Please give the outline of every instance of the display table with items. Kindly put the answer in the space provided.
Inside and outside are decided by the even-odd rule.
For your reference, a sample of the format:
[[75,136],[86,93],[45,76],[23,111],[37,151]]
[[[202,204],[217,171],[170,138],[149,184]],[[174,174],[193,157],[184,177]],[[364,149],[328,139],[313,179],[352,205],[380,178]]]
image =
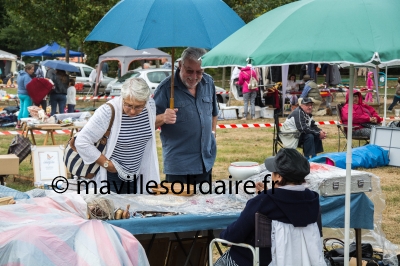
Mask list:
[[85,125],[87,121],[91,116],[89,112],[68,113],[64,114],[57,114],[52,117],[48,117],[44,114],[44,110],[35,106],[33,106],[28,108],[32,117],[26,118],[21,118],[22,125],[21,127],[23,136],[26,137],[30,135],[32,140],[32,144],[36,146],[35,133],[45,134],[45,139],[43,145],[46,145],[50,136],[53,145],[57,145],[53,134],[58,132],[56,131],[62,131],[63,134],[68,133],[72,137],[74,133],[78,131]]
[[[80,212],[81,221],[73,222],[82,225],[77,233],[84,233],[85,223],[89,226],[100,225],[109,233],[116,232],[121,235],[119,230],[124,229],[140,241],[144,249],[136,247],[134,253],[142,254],[142,250],[146,251],[150,265],[206,265],[207,255],[206,249],[211,238],[219,236],[218,231],[225,228],[237,219],[248,200],[254,197],[254,189],[249,185],[246,191],[243,182],[248,181],[254,182],[263,181],[268,172],[263,165],[259,165],[259,173],[252,176],[237,185],[237,194],[235,180],[222,180],[218,182],[213,182],[211,189],[206,183],[196,189],[197,193],[182,196],[169,194],[161,195],[107,194],[101,195],[99,190],[90,189],[91,194],[83,194],[77,195],[75,191],[68,191],[63,194],[58,194],[51,190],[42,190],[36,189],[27,193],[19,193],[31,196],[43,196],[41,200],[34,198],[37,202],[42,201],[41,205],[50,207],[49,202],[62,201],[62,208],[56,212]],[[397,260],[396,255],[397,247],[385,239],[381,226],[382,218],[382,212],[385,206],[384,196],[381,191],[379,178],[369,173],[352,170],[352,178],[356,187],[352,189],[353,193],[351,197],[351,227],[357,229],[356,236],[357,243],[363,240],[383,249],[385,260],[394,264]],[[320,193],[321,210],[324,229],[324,237],[332,237],[343,238],[344,204],[344,182],[347,171],[328,165],[311,163],[311,173],[306,177],[307,185],[310,189]],[[22,223],[26,229],[33,228],[38,232],[42,225],[27,221],[34,213],[26,212],[23,220],[13,219],[12,224],[8,221],[10,216],[0,215],[0,223],[9,225],[0,229],[2,235],[12,235],[11,231]],[[19,241],[13,241],[13,237],[1,237],[0,245],[17,250],[21,249],[23,244]],[[46,235],[41,235],[34,239],[45,244],[52,239]],[[96,248],[103,250],[93,238],[89,237],[82,240],[85,245],[92,241]],[[13,208],[17,210],[21,208],[18,204],[25,204],[23,200],[16,198],[17,204],[8,208],[11,213]],[[86,208],[90,217],[105,220],[104,222],[83,219]],[[57,223],[58,232],[65,232],[64,227],[69,228],[67,223]],[[215,193],[221,190],[222,185],[226,188],[225,193]],[[4,191],[0,188],[0,195],[9,196]],[[68,201],[59,197],[66,196],[70,197]],[[79,204],[75,204],[74,196],[78,199]],[[43,225],[48,225],[53,218],[49,217],[49,221]],[[107,237],[101,240],[110,243]],[[63,214],[59,214],[62,219],[67,217]],[[230,184],[234,186],[229,194]],[[363,177],[363,186],[359,183]],[[45,252],[42,256],[51,256]],[[32,206],[28,208],[35,210]],[[117,227],[107,227],[112,225]]]

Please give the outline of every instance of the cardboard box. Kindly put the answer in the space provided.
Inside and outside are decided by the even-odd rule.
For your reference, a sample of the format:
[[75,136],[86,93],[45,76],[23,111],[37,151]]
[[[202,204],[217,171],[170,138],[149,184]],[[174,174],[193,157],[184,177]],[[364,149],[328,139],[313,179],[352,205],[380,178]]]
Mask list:
[[274,112],[275,108],[271,108],[263,107],[265,108],[261,108],[260,115],[263,118],[274,118]]
[[8,154],[6,155],[0,155],[0,175],[4,175],[19,174],[19,158],[14,154]]

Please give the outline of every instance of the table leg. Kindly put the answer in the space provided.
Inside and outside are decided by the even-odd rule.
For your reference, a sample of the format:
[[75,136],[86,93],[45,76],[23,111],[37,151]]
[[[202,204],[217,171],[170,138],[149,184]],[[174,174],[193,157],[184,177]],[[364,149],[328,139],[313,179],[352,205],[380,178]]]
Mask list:
[[56,144],[54,136],[54,131],[56,130],[51,130],[50,132],[52,140],[53,145],[57,145]]
[[361,238],[361,229],[357,228],[353,229],[355,230],[356,246],[357,266],[362,266],[362,255]]
[[[184,266],[187,266],[188,262],[190,262],[190,257],[194,248],[194,247],[196,243],[196,241],[200,232],[201,231],[197,231],[194,239],[190,248],[189,253],[187,256],[187,258],[185,262]],[[191,263],[190,263],[191,265],[193,264]]]
[[43,145],[46,145],[47,143],[48,138],[49,134],[49,132],[47,129],[45,139]]
[[36,145],[36,143],[33,131],[34,130],[30,129],[29,130],[31,134],[32,141],[33,145]]
[[[185,256],[186,256],[188,261],[186,261],[185,265],[187,265],[187,262],[189,262],[189,264],[193,266],[192,262],[191,262],[189,257],[188,256],[179,236],[175,231],[174,233],[179,245],[183,252]],[[196,233],[196,239],[199,232],[198,230]]]

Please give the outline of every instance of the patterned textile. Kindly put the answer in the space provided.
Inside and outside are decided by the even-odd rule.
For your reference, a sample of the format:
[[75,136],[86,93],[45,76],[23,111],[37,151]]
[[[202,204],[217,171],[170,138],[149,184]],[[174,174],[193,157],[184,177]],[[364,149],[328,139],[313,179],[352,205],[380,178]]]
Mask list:
[[238,266],[235,262],[231,257],[228,249],[228,251],[223,254],[216,262],[214,265],[215,266]]

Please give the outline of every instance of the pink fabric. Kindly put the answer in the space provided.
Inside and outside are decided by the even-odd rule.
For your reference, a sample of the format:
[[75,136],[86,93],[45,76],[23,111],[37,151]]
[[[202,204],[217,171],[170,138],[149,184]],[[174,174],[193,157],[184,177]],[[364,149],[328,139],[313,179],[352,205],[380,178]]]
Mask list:
[[[248,93],[254,90],[249,91],[251,90],[248,89],[248,84],[250,80],[250,77],[254,77],[257,81],[259,80],[257,74],[252,68],[248,66],[243,68],[242,68],[240,73],[239,76],[238,85],[242,85],[243,87],[242,92],[244,93]],[[258,92],[258,88],[254,89]]]
[[[357,94],[359,99],[358,104],[353,104],[353,125],[356,126],[360,126],[361,123],[369,123],[371,117],[376,117],[377,119],[377,123],[381,123],[382,119],[377,113],[374,108],[362,102],[362,97],[361,93],[357,90],[354,90],[354,94]],[[346,103],[342,109],[342,116],[341,118],[343,123],[347,125],[348,119],[348,108],[349,90],[346,95]]]
[[[60,196],[37,198],[12,205],[2,206],[0,211],[0,253],[5,250],[6,254],[0,257],[0,265],[31,265],[34,260],[36,265],[126,265],[149,266],[144,249],[133,235],[125,230],[99,220],[87,220],[79,216],[81,212],[77,210],[83,201],[79,196],[72,197]],[[87,209],[86,205],[85,214]]]

